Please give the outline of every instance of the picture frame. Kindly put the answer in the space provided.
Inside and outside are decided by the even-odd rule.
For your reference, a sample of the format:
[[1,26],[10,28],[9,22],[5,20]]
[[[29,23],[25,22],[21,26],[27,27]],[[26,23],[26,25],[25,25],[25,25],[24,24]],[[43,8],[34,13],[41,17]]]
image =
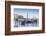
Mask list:
[[[45,6],[44,3],[36,3],[36,2],[5,1],[5,35],[18,35],[18,34],[35,34],[35,33],[44,33],[45,32]],[[22,17],[23,18],[23,20],[22,19],[17,19],[17,20],[15,19],[16,18],[16,16],[19,16],[20,15]],[[18,21],[20,21],[21,20],[21,25],[20,24],[18,24]],[[14,24],[13,23],[14,23],[14,20],[16,20],[15,22],[15,26],[13,27]],[[33,24],[33,25],[30,25],[30,24]],[[34,19],[34,17],[36,18]],[[17,23],[18,25],[16,25]],[[36,21],[39,20],[39,21]],[[27,11],[29,11],[27,12]],[[22,16],[24,16],[22,17]],[[29,21],[29,20],[31,20]],[[26,21],[28,21],[26,22]],[[27,24],[27,23],[29,23]],[[20,17],[19,17],[20,18]],[[24,18],[23,17],[24,17]],[[33,18],[33,19],[32,18]],[[27,20],[28,19],[28,20]],[[36,19],[37,19],[37,20]],[[24,21],[23,21],[24,20]],[[20,22],[19,22],[20,23]],[[38,22],[39,22],[39,23]],[[25,23],[26,23],[26,24]],[[34,24],[35,23],[35,24]],[[37,24],[38,23],[38,24]],[[37,24],[37,25],[36,24]],[[38,26],[39,25],[39,26]]]

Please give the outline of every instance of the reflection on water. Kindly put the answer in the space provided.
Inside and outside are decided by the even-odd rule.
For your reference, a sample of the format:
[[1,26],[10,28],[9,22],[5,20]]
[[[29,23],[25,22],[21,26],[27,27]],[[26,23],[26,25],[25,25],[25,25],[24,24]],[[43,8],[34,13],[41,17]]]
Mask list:
[[24,23],[24,24],[23,26],[22,22],[18,21],[16,21],[14,25],[14,27],[38,27],[39,22],[38,24],[38,22],[36,23]]

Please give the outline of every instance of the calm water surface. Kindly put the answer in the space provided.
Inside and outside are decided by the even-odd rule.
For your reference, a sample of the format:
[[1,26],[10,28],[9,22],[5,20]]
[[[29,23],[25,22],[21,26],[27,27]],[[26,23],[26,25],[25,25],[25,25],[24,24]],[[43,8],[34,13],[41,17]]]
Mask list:
[[18,21],[14,22],[14,27],[38,27],[39,25],[39,23],[30,23],[23,25],[22,26],[21,22],[16,22]]

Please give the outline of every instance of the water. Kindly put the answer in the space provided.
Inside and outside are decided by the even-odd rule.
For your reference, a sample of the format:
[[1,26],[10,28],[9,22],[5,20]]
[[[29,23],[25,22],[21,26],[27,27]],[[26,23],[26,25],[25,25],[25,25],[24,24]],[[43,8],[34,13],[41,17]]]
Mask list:
[[38,21],[37,23],[27,23],[29,24],[25,23],[25,25],[22,25],[20,21],[16,21],[14,25],[14,27],[38,27],[39,25]]

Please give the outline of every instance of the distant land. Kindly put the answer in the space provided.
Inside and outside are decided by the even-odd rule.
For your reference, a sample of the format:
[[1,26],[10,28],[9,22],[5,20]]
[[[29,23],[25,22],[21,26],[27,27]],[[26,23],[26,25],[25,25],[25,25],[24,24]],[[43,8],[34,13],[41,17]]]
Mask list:
[[32,19],[28,18],[24,18],[22,15],[14,14],[14,19],[16,20],[17,19],[19,21],[28,21],[26,20],[31,21],[38,20],[38,18],[33,17]]

